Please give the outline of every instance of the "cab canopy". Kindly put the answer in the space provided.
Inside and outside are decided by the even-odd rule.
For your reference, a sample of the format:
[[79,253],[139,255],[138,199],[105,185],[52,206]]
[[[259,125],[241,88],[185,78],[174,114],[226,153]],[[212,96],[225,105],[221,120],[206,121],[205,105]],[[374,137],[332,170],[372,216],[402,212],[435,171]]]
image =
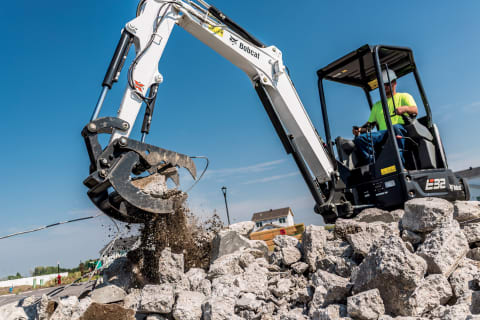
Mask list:
[[341,83],[360,87],[368,91],[375,90],[378,86],[377,76],[375,66],[375,60],[378,55],[374,55],[375,49],[378,53],[379,63],[385,70],[385,66],[394,71],[399,78],[415,70],[415,63],[411,49],[403,47],[383,46],[372,46],[367,44],[322,68],[317,71],[317,74],[320,79],[324,79]]

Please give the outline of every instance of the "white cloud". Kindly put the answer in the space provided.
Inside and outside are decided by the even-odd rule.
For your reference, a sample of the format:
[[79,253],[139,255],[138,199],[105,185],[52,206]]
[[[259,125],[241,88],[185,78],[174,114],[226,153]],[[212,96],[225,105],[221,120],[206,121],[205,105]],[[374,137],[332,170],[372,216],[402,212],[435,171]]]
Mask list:
[[242,175],[262,172],[274,169],[280,164],[286,161],[286,159],[282,159],[280,160],[276,160],[257,164],[243,167],[232,168],[228,168],[215,170],[211,170],[207,171],[205,177],[209,177],[213,176],[218,179],[223,177],[237,175]]
[[474,148],[467,151],[447,154],[448,165],[453,171],[457,171],[466,169],[470,167],[476,167],[480,166],[480,149]]
[[276,175],[268,177],[257,179],[247,181],[241,184],[253,184],[262,183],[279,180],[289,177],[294,176],[296,176],[300,174],[297,172],[292,172],[290,173],[289,173],[281,175]]
[[468,112],[473,112],[480,111],[480,101],[476,101],[464,106],[463,109],[463,111]]

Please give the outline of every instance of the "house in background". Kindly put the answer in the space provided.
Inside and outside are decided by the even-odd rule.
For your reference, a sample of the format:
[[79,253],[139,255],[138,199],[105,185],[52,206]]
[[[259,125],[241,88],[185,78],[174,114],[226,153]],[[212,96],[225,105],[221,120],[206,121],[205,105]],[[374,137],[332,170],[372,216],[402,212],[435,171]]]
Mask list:
[[267,229],[271,229],[281,227],[288,227],[294,225],[294,215],[290,207],[275,209],[271,209],[267,211],[254,213],[251,220],[255,222],[255,227],[254,232],[262,228],[263,230]]

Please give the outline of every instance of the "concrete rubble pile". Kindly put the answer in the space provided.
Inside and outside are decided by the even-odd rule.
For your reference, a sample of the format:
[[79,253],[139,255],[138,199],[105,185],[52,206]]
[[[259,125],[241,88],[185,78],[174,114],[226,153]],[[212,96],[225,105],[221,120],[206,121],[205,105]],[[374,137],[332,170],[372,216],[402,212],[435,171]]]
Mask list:
[[353,219],[338,219],[334,231],[328,231],[321,226],[307,225],[301,241],[286,235],[276,237],[274,251],[269,252],[264,242],[248,240],[247,236],[254,226],[252,222],[245,222],[220,231],[213,241],[212,260],[208,270],[193,268],[184,271],[183,254],[172,253],[168,247],[163,251],[158,263],[158,283],[150,283],[137,286],[138,273],[127,258],[118,258],[104,273],[104,282],[80,300],[71,296],[54,304],[45,295],[36,306],[26,301],[0,309],[0,319],[3,311],[13,314],[25,314],[25,319],[53,320],[136,319],[159,320],[163,319],[206,320],[238,319],[279,320],[314,319],[318,320],[339,319],[400,319],[404,320],[423,319],[480,319],[480,222],[469,222],[480,217],[480,202],[450,202],[436,198],[412,199],[405,204],[405,210],[385,211],[378,209],[366,209]]

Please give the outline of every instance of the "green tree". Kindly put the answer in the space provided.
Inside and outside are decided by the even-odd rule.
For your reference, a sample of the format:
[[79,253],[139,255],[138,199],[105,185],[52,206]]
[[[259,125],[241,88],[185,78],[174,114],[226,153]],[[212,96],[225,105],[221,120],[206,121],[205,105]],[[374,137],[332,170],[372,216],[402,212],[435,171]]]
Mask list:
[[16,275],[11,275],[6,278],[9,280],[13,280],[17,279],[22,278],[21,274],[18,272],[17,271]]

